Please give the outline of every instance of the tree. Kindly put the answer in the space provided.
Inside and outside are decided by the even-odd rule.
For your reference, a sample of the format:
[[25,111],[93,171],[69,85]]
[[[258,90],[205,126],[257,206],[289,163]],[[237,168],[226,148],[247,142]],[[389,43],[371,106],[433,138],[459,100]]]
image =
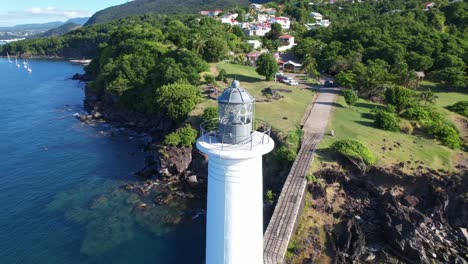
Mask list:
[[302,63],[301,69],[307,73],[307,74],[311,75],[316,78],[320,77],[320,74],[317,69],[317,63],[315,59],[312,55],[308,54],[304,57],[304,59]]
[[279,38],[282,34],[282,28],[280,24],[278,23],[274,23],[272,24],[271,25],[271,29],[266,35],[267,38],[271,40],[275,40],[279,39]]
[[224,58],[227,54],[228,50],[228,47],[225,40],[219,37],[211,37],[206,41],[204,50],[203,51],[203,57],[206,61],[211,62],[215,62],[219,61]]
[[345,99],[345,100],[349,107],[353,106],[358,100],[359,98],[357,94],[354,90],[346,89],[347,90],[343,90],[343,95]]
[[183,121],[187,116],[200,101],[200,95],[199,91],[196,87],[186,83],[178,82],[169,85],[165,85],[156,90],[156,103],[160,109],[166,112],[173,121],[179,122]]
[[338,74],[335,77],[339,85],[349,89],[353,89],[355,87],[356,83],[356,74],[349,72],[343,71]]
[[267,81],[271,81],[276,72],[279,70],[278,64],[277,64],[276,60],[271,53],[265,53],[261,55],[260,55],[257,61],[257,70],[256,68],[257,73],[264,76]]

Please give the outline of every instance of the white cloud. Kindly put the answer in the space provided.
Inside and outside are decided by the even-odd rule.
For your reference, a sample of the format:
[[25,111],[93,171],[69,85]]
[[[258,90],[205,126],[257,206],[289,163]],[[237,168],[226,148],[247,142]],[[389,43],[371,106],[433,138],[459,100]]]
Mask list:
[[81,10],[69,10],[61,9],[54,7],[31,7],[33,8],[26,9],[23,13],[27,15],[31,15],[44,17],[45,16],[65,18],[69,19],[82,16],[86,16],[90,15],[88,13]]

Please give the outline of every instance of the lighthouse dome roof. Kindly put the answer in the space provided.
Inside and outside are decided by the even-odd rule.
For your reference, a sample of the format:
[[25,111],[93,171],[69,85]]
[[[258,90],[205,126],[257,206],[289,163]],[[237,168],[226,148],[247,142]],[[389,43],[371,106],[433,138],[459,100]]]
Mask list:
[[253,103],[255,100],[245,89],[240,87],[240,85],[239,81],[235,80],[231,83],[231,87],[228,88],[224,90],[222,94],[217,99],[218,103],[229,104],[246,104]]

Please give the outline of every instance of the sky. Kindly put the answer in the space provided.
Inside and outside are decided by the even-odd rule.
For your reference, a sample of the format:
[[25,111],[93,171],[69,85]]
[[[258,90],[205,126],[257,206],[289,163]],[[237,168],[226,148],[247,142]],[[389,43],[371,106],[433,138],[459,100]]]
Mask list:
[[87,17],[102,9],[112,6],[122,4],[127,2],[127,0],[0,0],[0,27],[5,26],[11,26],[21,24],[40,23],[56,21],[65,21],[71,18],[80,17]]

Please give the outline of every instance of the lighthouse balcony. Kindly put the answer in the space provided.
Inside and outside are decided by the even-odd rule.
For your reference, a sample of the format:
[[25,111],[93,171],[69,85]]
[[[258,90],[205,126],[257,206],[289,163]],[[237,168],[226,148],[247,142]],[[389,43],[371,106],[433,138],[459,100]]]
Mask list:
[[[262,146],[266,147],[271,144],[274,144],[270,136],[271,132],[271,127],[266,121],[255,119],[252,125],[252,129],[247,133],[243,132],[236,134],[239,130],[232,124],[228,127],[219,124],[218,119],[206,121],[200,125],[200,132],[201,136],[198,140],[197,144],[202,145],[212,150],[231,151],[229,150],[246,151],[252,151]],[[239,123],[239,128],[242,129],[243,125]]]

